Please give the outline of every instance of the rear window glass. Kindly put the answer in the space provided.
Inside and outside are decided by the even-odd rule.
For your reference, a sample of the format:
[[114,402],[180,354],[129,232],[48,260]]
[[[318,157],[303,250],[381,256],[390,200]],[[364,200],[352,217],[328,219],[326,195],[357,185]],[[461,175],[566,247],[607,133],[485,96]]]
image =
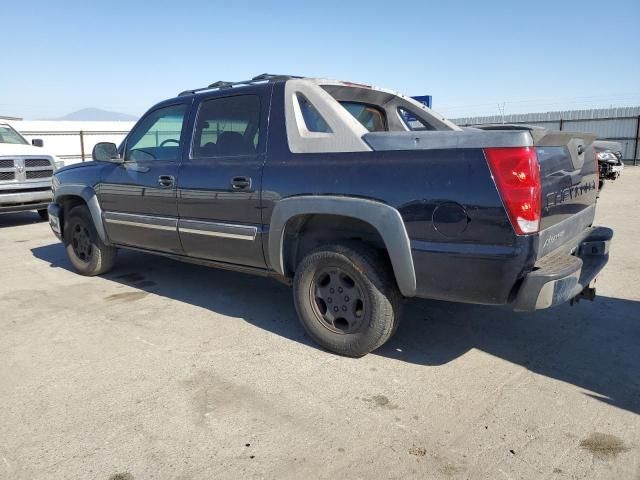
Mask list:
[[363,103],[355,102],[341,101],[340,104],[370,132],[387,131],[387,126],[386,117],[383,110],[375,106]]

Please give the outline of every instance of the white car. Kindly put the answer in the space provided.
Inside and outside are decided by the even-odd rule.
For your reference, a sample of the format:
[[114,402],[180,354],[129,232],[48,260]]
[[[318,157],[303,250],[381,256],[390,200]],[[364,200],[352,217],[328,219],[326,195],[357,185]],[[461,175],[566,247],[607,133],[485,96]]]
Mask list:
[[63,165],[55,156],[48,153],[43,148],[43,140],[33,140],[31,145],[27,140],[8,124],[0,123],[0,213],[30,210],[36,210],[43,219],[47,219],[47,207],[52,197],[51,185],[53,172]]

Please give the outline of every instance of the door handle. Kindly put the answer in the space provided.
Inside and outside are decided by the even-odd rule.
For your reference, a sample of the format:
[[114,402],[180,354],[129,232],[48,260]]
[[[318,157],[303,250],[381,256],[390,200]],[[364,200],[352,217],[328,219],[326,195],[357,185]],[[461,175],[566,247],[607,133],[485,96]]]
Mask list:
[[233,190],[245,190],[251,188],[251,186],[252,182],[250,177],[242,176],[236,176],[231,179],[231,185]]
[[174,185],[175,181],[175,177],[170,175],[160,175],[158,178],[158,183],[161,187],[166,188],[171,187]]

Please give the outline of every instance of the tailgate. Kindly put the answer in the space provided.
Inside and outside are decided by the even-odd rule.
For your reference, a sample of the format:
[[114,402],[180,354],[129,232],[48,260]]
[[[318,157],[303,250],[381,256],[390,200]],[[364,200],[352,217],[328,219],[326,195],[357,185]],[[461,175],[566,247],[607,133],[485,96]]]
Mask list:
[[585,133],[555,132],[541,129],[532,131],[539,164],[542,191],[541,220],[539,239],[538,259],[575,238],[592,225],[595,213],[595,205],[598,192],[598,173],[594,150],[592,145],[595,137]]
[[595,213],[595,206],[598,190],[598,174],[593,143],[596,137],[590,134],[575,132],[553,131],[539,127],[520,125],[482,125],[476,127],[483,130],[528,130],[533,140],[540,168],[541,191],[541,218],[537,259],[565,244],[569,246],[592,224]]

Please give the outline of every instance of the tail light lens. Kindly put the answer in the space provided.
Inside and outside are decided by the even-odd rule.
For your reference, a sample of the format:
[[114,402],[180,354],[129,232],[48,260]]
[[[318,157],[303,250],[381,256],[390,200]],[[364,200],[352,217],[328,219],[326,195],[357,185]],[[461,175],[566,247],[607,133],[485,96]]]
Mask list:
[[515,147],[513,148],[488,148],[484,150],[488,164],[508,215],[516,233],[520,235],[539,232],[541,215],[541,187],[539,166],[535,149],[528,147]]

